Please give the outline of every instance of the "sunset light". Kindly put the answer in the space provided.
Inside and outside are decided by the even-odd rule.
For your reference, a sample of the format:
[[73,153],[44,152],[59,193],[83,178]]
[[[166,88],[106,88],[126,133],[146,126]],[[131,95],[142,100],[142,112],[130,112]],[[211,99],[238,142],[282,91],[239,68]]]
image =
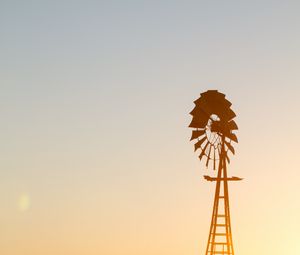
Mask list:
[[261,255],[300,255],[300,198],[300,158],[298,154],[300,141],[300,31],[300,1],[261,1],[141,0],[42,0],[2,0],[0,5],[1,53],[0,113],[1,117],[0,172],[0,255]]

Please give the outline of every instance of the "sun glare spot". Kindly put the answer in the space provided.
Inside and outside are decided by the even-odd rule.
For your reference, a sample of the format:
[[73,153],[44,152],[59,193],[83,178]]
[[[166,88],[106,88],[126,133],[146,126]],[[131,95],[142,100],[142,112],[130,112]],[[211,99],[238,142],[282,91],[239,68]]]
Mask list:
[[26,193],[24,193],[20,195],[18,201],[18,207],[21,212],[23,212],[27,211],[30,207],[30,198],[28,194]]

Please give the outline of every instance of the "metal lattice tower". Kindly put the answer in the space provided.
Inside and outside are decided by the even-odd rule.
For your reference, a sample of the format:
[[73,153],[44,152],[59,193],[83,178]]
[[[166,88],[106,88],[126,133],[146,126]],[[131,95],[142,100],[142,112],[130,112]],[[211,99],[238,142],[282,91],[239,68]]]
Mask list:
[[194,101],[195,107],[190,114],[194,116],[189,127],[193,128],[191,140],[197,139],[195,145],[195,151],[199,149],[201,152],[199,156],[200,161],[206,157],[206,167],[212,162],[214,171],[217,167],[217,177],[203,176],[207,181],[216,182],[216,186],[215,193],[213,210],[208,240],[206,251],[206,255],[214,255],[219,254],[234,255],[231,226],[229,204],[228,181],[238,181],[243,179],[236,177],[228,177],[227,172],[227,163],[230,162],[228,154],[229,150],[233,155],[235,152],[232,142],[238,142],[237,138],[233,131],[239,129],[233,119],[237,115],[230,109],[231,103],[225,97],[225,95],[215,90],[209,90],[201,94],[200,98]]

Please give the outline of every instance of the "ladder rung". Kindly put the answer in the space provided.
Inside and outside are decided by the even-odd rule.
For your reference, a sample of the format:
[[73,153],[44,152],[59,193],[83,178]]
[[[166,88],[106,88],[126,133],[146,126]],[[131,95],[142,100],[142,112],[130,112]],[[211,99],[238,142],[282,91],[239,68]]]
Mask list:
[[226,197],[222,196],[220,196],[218,197],[224,199]]
[[215,215],[218,217],[226,217],[226,215]]
[[231,254],[231,252],[225,251],[207,251],[209,252],[213,252],[213,254]]
[[209,242],[215,245],[227,245],[227,243],[221,242],[213,242],[215,243]]
[[222,227],[226,227],[226,224],[216,224],[216,226]]
[[226,236],[228,234],[224,233],[216,233],[213,235],[220,236]]

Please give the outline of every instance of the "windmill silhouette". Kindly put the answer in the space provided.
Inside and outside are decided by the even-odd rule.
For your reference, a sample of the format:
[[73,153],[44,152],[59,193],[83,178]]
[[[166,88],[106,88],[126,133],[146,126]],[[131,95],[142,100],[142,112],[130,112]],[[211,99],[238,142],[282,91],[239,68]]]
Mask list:
[[196,150],[200,150],[199,160],[205,159],[207,168],[211,162],[214,170],[217,170],[217,176],[213,177],[205,175],[204,177],[207,181],[216,182],[214,202],[208,241],[206,251],[206,255],[227,254],[234,255],[229,204],[228,181],[239,181],[243,179],[236,177],[228,177],[227,172],[227,163],[231,163],[228,155],[229,151],[233,154],[236,152],[232,144],[238,142],[237,136],[232,131],[239,129],[233,119],[236,115],[231,109],[231,103],[225,97],[225,95],[215,90],[209,90],[201,94],[200,98],[194,101],[195,106],[191,113],[193,117],[189,127],[193,128],[191,140],[198,139],[194,145]]

